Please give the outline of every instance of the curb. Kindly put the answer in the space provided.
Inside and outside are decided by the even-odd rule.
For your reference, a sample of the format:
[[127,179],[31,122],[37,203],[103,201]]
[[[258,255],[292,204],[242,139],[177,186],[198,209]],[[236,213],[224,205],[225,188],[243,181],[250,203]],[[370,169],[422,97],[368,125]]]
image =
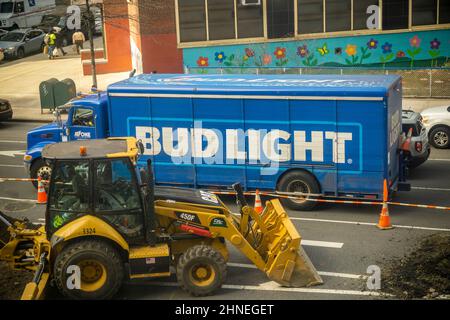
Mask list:
[[47,119],[33,118],[22,118],[18,117],[20,118],[14,118],[9,120],[9,122],[19,122],[42,123],[51,123],[55,120],[51,119]]

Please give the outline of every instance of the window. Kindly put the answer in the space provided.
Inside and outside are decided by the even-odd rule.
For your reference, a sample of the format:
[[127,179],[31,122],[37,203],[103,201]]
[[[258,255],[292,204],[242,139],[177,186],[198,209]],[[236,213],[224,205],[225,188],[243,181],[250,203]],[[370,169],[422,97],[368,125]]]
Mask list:
[[72,124],[74,126],[79,126],[92,127],[94,126],[93,115],[93,110],[89,109],[80,108],[76,108],[74,112]]
[[262,4],[258,6],[257,5],[251,6],[242,6],[240,0],[236,0],[237,4],[238,38],[243,38],[262,37],[264,36],[263,17],[263,13]]
[[316,33],[320,33],[324,32],[323,19],[323,0],[298,0],[298,33],[301,34]]
[[117,211],[142,209],[136,183],[133,176],[131,169],[127,160],[125,159],[119,159],[117,160],[112,160],[96,161],[95,170],[96,174],[95,175],[96,180],[95,185],[96,200],[95,209],[98,211]]
[[267,18],[268,38],[279,38],[294,37],[294,0],[267,0]]
[[351,30],[351,0],[326,0],[326,32],[346,31]]
[[14,13],[23,13],[25,11],[24,8],[24,2],[16,2],[14,8]]
[[450,0],[439,0],[439,23],[441,24],[450,23]]
[[[85,212],[89,207],[89,198],[90,193],[89,186],[89,161],[59,161],[55,167],[55,171],[52,177],[53,182],[51,185],[49,204],[50,209],[66,212]],[[67,217],[60,217],[67,221],[71,215]]]
[[409,0],[383,0],[383,30],[406,29],[409,27]]
[[13,3],[11,2],[3,2],[1,3],[0,4],[0,13],[12,13],[13,9]]
[[367,10],[370,6],[375,5],[379,6],[379,1],[377,0],[354,0],[353,3],[353,29],[356,30],[362,30],[367,29],[367,22],[368,18],[374,13],[367,13]]
[[123,235],[128,239],[144,238],[144,228],[142,208],[139,193],[134,175],[128,159],[119,159],[115,160],[96,160],[94,169],[95,175],[95,201],[94,205],[96,213],[111,224]]
[[235,30],[234,7],[234,0],[208,0],[208,16],[209,36],[209,40],[230,39],[235,39]]
[[412,0],[412,26],[426,25],[437,24],[437,0]]
[[179,14],[179,18],[180,40],[182,42],[203,41],[207,41],[206,28],[205,0],[178,0]]
[[27,36],[29,39],[33,39],[41,35],[43,33],[40,31],[32,31],[28,33]]

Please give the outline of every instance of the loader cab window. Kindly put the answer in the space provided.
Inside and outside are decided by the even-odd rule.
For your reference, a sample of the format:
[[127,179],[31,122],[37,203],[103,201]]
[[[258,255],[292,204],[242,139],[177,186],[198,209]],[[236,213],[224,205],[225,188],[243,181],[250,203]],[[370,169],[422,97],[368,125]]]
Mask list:
[[134,239],[143,237],[144,233],[143,222],[143,212],[135,173],[129,159],[108,159],[95,161],[94,170],[95,174],[94,187],[94,206],[96,213],[100,215],[122,233],[125,237]]
[[51,227],[55,230],[59,228],[74,218],[89,211],[90,196],[89,185],[89,161],[70,161],[58,161],[55,165],[52,176],[52,181],[49,202],[49,209],[51,213],[49,220]]

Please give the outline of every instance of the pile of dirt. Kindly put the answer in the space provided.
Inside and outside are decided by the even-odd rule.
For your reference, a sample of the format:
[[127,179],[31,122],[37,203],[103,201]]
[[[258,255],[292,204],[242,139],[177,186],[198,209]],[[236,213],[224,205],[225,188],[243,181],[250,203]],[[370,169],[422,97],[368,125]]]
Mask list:
[[428,299],[439,298],[450,295],[450,234],[440,233],[424,238],[414,250],[403,258],[399,260],[392,261],[384,268],[383,279],[383,291],[390,293],[401,299],[411,299],[424,298]]
[[23,271],[15,271],[10,268],[5,262],[0,262],[0,300],[16,300],[20,299],[23,291],[27,283],[31,281],[33,277],[33,272],[25,270]]
[[[25,270],[23,271],[17,271],[13,270],[9,267],[7,263],[0,261],[0,300],[11,300],[20,299],[22,293],[27,283],[31,281],[33,277],[33,272]],[[0,221],[0,248],[9,241],[10,235],[5,224]],[[5,215],[0,212],[0,216],[1,215],[11,223],[14,223],[15,219],[12,218]]]

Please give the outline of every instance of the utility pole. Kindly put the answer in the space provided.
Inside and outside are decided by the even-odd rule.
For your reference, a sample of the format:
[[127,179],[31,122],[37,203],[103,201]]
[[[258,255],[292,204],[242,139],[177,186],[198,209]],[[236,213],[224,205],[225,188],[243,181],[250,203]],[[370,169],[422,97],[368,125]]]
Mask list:
[[88,18],[88,29],[90,45],[91,62],[92,78],[92,83],[93,81],[92,87],[98,88],[97,83],[96,63],[95,58],[95,52],[93,34],[93,29],[95,24],[94,17],[94,16],[90,9],[90,5],[89,0],[86,0],[86,6]]

